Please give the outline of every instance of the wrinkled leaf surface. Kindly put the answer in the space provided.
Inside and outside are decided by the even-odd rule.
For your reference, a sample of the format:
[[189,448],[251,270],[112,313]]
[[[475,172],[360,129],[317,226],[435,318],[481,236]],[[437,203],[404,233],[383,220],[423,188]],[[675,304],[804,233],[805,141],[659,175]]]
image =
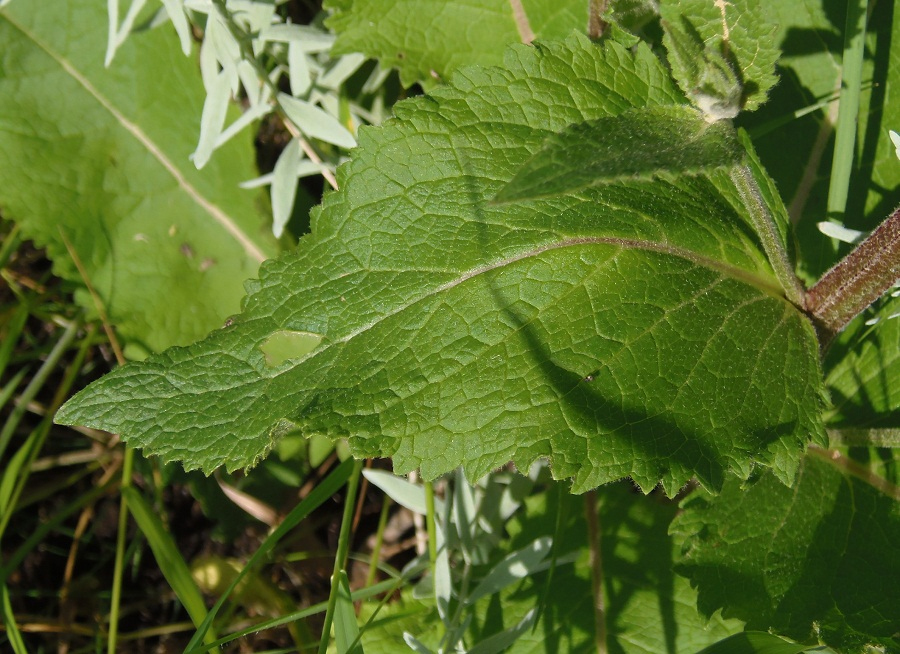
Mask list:
[[[772,466],[787,483],[809,439],[824,441],[819,414],[821,386],[816,340],[811,325],[783,296],[725,172],[595,187],[558,197],[498,205],[490,202],[549,135],[571,124],[623,113],[631,108],[673,104],[680,96],[656,58],[643,46],[633,54],[615,43],[597,46],[581,36],[562,43],[509,50],[506,68],[468,69],[451,86],[396,107],[396,118],[381,129],[362,130],[353,161],[341,169],[340,192],[328,196],[296,253],[265,263],[236,322],[199,343],[116,371],[69,402],[58,418],[120,432],[135,447],[209,471],[222,464],[231,469],[252,465],[288,430],[348,438],[356,456],[391,456],[399,473],[419,467],[428,479],[463,464],[472,479],[512,459],[524,470],[537,456],[550,456],[556,477],[573,477],[577,492],[629,475],[647,491],[661,481],[672,494],[694,475],[710,488],[719,488],[728,469],[747,476],[754,460]],[[322,337],[315,349],[270,365],[259,346],[284,329]]]

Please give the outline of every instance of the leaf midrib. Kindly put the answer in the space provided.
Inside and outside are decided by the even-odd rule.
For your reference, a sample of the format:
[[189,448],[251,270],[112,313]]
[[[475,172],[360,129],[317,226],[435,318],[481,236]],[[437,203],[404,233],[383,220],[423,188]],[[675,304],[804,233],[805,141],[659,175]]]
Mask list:
[[[436,296],[476,277],[543,253],[564,248],[585,245],[608,245],[656,252],[684,259],[750,285],[766,294],[787,302],[783,290],[773,282],[736,266],[697,253],[691,250],[667,244],[645,240],[610,237],[578,237],[554,242],[463,272],[454,279],[438,286],[401,304],[394,309],[364,324],[334,340],[325,339],[320,347],[301,358],[295,360],[281,372],[287,372],[298,365],[323,353],[332,347],[344,344],[427,298]],[[269,379],[278,378],[280,373]]]
[[138,125],[127,119],[123,113],[105,96],[66,58],[52,49],[37,36],[15,20],[6,12],[1,12],[1,16],[48,55],[52,59],[90,95],[165,168],[184,192],[207,214],[231,236],[251,258],[259,262],[266,260],[267,256],[225,211],[201,194],[186,178],[178,168],[163,151]]

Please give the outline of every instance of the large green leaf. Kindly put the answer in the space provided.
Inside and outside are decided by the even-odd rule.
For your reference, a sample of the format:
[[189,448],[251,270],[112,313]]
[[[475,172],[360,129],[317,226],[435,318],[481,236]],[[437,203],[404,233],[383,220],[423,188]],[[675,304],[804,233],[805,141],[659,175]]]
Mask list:
[[[788,482],[808,441],[825,441],[820,419],[821,384],[815,331],[803,315],[784,298],[727,172],[623,182],[551,198],[496,205],[490,201],[549,135],[575,123],[620,114],[633,107],[669,105],[681,97],[655,56],[644,46],[632,53],[613,41],[599,47],[580,35],[561,43],[512,48],[504,68],[466,69],[451,86],[395,107],[397,119],[378,129],[363,130],[352,162],[340,169],[340,192],[327,196],[298,252],[265,264],[235,323],[188,348],[175,348],[142,364],[123,367],[76,397],[58,415],[62,422],[88,424],[120,433],[130,444],[207,471],[224,464],[230,469],[252,465],[288,430],[348,438],[356,456],[392,456],[398,473],[419,467],[427,479],[463,464],[473,479],[511,459],[523,469],[538,456],[551,456],[554,476],[573,478],[577,492],[629,475],[646,491],[661,481],[672,494],[694,475],[710,488],[720,488],[728,469],[747,476],[756,460],[772,467]],[[281,350],[276,363],[259,349],[284,332],[301,334],[294,357]]]
[[[255,176],[250,142],[229,143],[201,174],[187,158],[196,143],[204,90],[196,64],[181,54],[176,36],[166,28],[131,36],[109,70],[103,67],[107,22],[104,5],[88,0],[68,0],[49,9],[35,3],[15,2],[0,10],[0,41],[4,45],[0,72],[0,167],[3,177],[0,200],[4,216],[22,223],[24,234],[46,247],[59,275],[71,281],[81,279],[64,246],[62,234],[73,244],[122,339],[151,352],[198,339],[238,309],[243,280],[255,274],[262,259],[275,252],[253,195],[236,188],[239,181]],[[94,305],[85,291],[78,299],[91,309]]]
[[[585,31],[588,23],[588,3],[583,0],[524,0],[520,3],[507,0],[475,0],[463,3],[449,3],[444,0],[380,0],[376,2],[362,2],[358,0],[327,0],[324,5],[334,13],[326,24],[339,35],[332,52],[339,54],[359,52],[378,59],[385,68],[395,67],[399,69],[401,82],[407,87],[417,82],[429,87],[442,80],[446,81],[457,68],[470,64],[495,65],[502,63],[504,50],[507,45],[536,37],[543,40],[566,37],[574,30]],[[521,13],[514,9],[521,6]]]
[[859,479],[846,475],[820,456],[807,456],[794,488],[788,488],[768,473],[745,489],[739,480],[731,479],[717,498],[696,493],[685,504],[686,511],[673,522],[673,531],[688,539],[678,570],[689,577],[699,591],[698,606],[706,615],[722,607],[725,616],[747,619],[748,628],[774,631],[804,642],[816,637],[843,651],[858,651],[865,643],[879,644],[894,652],[900,645],[900,551],[900,503]]
[[[641,496],[626,482],[598,490],[598,500],[607,650],[624,654],[667,654],[671,652],[696,652],[742,629],[742,622],[715,616],[709,621],[696,610],[696,593],[686,579],[674,573],[672,566],[676,551],[667,529],[677,510],[674,505]],[[538,625],[525,631],[507,651],[511,653],[552,652],[556,654],[597,653],[590,558],[583,498],[571,496],[563,486],[552,491],[533,495],[508,523],[509,538],[500,545],[499,553],[526,547],[538,536],[554,536],[558,514],[562,522],[554,554],[559,561],[551,573],[546,571],[530,574],[496,594],[479,599],[470,610],[473,619],[465,642],[471,646],[517,624],[532,610],[541,607]],[[427,601],[419,602],[406,595],[401,602],[381,609],[375,626],[363,632],[363,644],[367,654],[393,653],[406,631],[436,651],[441,622]]]

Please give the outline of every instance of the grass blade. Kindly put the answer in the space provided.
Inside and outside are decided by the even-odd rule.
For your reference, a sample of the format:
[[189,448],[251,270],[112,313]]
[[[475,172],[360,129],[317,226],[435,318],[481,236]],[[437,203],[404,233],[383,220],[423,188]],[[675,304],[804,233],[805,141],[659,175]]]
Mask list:
[[336,645],[338,654],[363,654],[363,649],[359,641],[359,628],[350,591],[349,581],[346,571],[342,570],[338,573],[337,586],[337,600],[335,605],[334,630]]
[[[126,499],[128,508],[148,542],[161,571],[196,626],[202,624],[207,614],[205,604],[201,593],[190,572],[189,567],[180,553],[173,538],[152,508],[134,487],[122,488],[122,495]],[[217,640],[214,632],[209,630],[205,637],[208,643]]]
[[844,32],[844,47],[842,65],[842,85],[835,139],[835,147],[830,180],[827,207],[828,216],[842,218],[846,208],[851,175],[855,160],[855,148],[858,125],[862,70],[865,47],[866,19],[869,0],[848,0],[846,21]]
[[243,570],[237,576],[208,613],[184,652],[203,652],[201,644],[215,617],[231,593],[244,577],[246,573],[266,557],[278,542],[313,511],[326,501],[346,483],[354,468],[354,460],[348,459],[330,474],[299,504],[288,514],[283,522],[268,537],[250,559]]

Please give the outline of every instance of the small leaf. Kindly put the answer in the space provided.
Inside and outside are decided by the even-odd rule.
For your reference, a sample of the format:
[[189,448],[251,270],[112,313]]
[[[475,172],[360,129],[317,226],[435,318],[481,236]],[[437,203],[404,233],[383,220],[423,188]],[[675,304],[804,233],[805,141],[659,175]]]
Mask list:
[[291,92],[294,97],[299,97],[305,95],[310,88],[312,83],[309,67],[307,62],[306,55],[299,42],[295,41],[291,41],[288,45],[288,56],[289,76]]
[[212,86],[208,91],[201,117],[199,142],[195,151],[190,157],[197,169],[202,169],[209,160],[223,129],[231,95],[232,82],[228,71],[223,69],[217,76]]
[[720,51],[709,46],[687,18],[682,15],[680,24],[663,21],[662,25],[665,31],[664,40],[668,53],[668,58],[675,78],[689,99],[711,122],[735,118],[741,110],[742,84],[729,59]]
[[[414,484],[401,477],[384,471],[369,469],[364,469],[363,474],[369,482],[380,489],[396,503],[418,514],[425,515],[427,511],[424,487],[418,484]],[[444,502],[439,498],[435,498],[435,510],[441,516],[445,510]]]
[[733,117],[740,110],[752,111],[765,102],[769,92],[776,83],[775,65],[780,53],[773,40],[778,26],[769,18],[767,4],[748,0],[661,0],[660,10],[665,30],[664,40],[673,74],[686,95],[693,98],[696,105],[713,119]]
[[307,135],[344,148],[352,148],[356,146],[356,141],[352,134],[335,118],[315,105],[295,98],[283,93],[278,93],[278,101],[288,118],[303,132]]
[[475,602],[484,596],[496,594],[514,582],[533,574],[551,551],[552,538],[548,537],[541,537],[526,547],[512,553],[496,564],[476,588],[472,592],[466,600],[470,602]]
[[359,640],[359,628],[350,591],[349,580],[345,571],[341,570],[334,581],[338,584],[337,595],[337,601],[335,606],[334,625],[335,642],[337,654],[363,654],[363,648]]
[[536,609],[532,608],[522,618],[519,623],[480,641],[473,647],[467,651],[467,654],[499,654],[506,651],[523,635],[529,631],[533,627],[536,617]]
[[191,30],[184,9],[183,3],[178,0],[161,0],[169,17],[172,22],[180,41],[182,51],[186,56],[190,55],[192,39]]
[[271,198],[273,213],[273,232],[276,238],[280,238],[291,216],[297,191],[298,181],[298,176],[297,172],[303,157],[298,139],[292,139],[281,153],[274,167],[271,180]]
[[890,129],[889,134],[892,143],[895,148],[895,153],[898,159],[900,159],[900,134]]
[[611,183],[628,179],[646,179],[665,174],[696,173],[707,169],[735,165],[743,159],[744,152],[731,126],[723,122],[710,124],[697,112],[688,107],[675,105],[631,110],[616,116],[574,125],[548,138],[541,150],[528,161],[496,198],[498,202],[532,199],[576,191],[594,185]]

